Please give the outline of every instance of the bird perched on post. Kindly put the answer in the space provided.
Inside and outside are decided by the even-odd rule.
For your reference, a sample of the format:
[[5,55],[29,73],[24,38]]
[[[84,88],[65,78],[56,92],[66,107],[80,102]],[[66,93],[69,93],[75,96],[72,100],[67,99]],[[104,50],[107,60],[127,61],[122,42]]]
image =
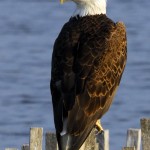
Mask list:
[[[121,22],[114,22],[106,16],[106,0],[72,0],[77,5],[75,12],[68,22],[63,27],[55,42],[52,59],[51,84],[50,82],[54,115],[54,120],[59,150],[79,150],[93,128],[96,127],[100,132],[103,130],[101,125],[98,121],[108,110],[119,85],[121,77],[125,67],[127,54],[126,49],[127,42],[126,41],[126,32],[125,25]],[[65,0],[61,0],[62,4]]]

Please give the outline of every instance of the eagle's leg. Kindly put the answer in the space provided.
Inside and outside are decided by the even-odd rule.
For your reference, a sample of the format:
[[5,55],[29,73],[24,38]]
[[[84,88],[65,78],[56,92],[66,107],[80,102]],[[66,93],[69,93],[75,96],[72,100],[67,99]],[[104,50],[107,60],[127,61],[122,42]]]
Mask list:
[[103,128],[101,124],[100,120],[97,120],[96,124],[95,125],[96,130],[97,128],[98,133],[102,133],[103,132]]

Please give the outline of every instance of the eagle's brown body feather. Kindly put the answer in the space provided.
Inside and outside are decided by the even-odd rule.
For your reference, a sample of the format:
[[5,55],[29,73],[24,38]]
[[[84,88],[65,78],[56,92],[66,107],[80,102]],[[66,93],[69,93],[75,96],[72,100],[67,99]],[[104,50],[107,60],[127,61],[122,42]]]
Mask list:
[[61,133],[63,129],[63,119],[67,117],[67,132],[72,138],[72,148],[69,150],[77,150],[81,145],[84,141],[94,126],[97,120],[101,118],[109,108],[112,102],[114,96],[119,85],[120,81],[126,62],[126,32],[125,27],[123,23],[115,23],[111,20],[105,15],[95,15],[93,16],[89,16],[74,18],[76,17],[71,18],[68,23],[65,24],[55,42],[52,60],[51,88],[53,105],[54,109],[54,117],[56,129],[57,134]]

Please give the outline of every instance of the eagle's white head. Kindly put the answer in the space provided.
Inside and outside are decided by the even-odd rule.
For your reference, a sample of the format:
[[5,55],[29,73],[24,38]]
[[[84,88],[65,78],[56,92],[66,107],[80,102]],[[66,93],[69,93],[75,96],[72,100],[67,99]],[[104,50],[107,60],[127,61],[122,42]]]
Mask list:
[[75,2],[77,7],[73,15],[74,16],[78,15],[80,16],[93,15],[102,14],[106,14],[106,4],[107,0],[60,0],[61,2],[62,3],[66,1],[71,1]]

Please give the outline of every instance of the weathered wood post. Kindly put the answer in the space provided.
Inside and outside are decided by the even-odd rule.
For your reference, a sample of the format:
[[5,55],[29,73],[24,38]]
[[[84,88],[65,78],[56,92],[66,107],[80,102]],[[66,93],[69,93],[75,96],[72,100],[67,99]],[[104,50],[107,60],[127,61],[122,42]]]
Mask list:
[[[81,150],[99,150],[99,146],[97,145],[100,145],[96,142],[95,133],[95,129],[92,130],[92,131],[85,142],[84,143],[80,149]],[[46,150],[58,150],[57,140],[56,137],[55,133],[47,132],[46,135]]]
[[31,150],[42,150],[42,144],[43,132],[43,128],[31,128],[30,131],[30,147],[29,145],[30,149]]
[[143,150],[150,150],[150,118],[143,118],[139,121],[141,121],[141,125],[142,139],[142,146]]
[[31,150],[29,148],[29,144],[24,144],[21,148],[21,150]]
[[141,130],[139,129],[128,129],[127,134],[126,148],[127,147],[135,147],[135,150],[140,150],[141,140]]
[[95,129],[93,129],[84,143],[80,149],[81,150],[100,150],[98,148],[100,147],[97,145],[99,145],[96,140],[96,138]]
[[109,150],[109,130],[104,130],[104,132],[100,134],[99,133],[96,137],[97,141],[99,144],[99,150]]
[[135,150],[135,147],[124,147],[123,150]]
[[104,130],[104,132],[102,133],[97,133],[97,135],[95,129],[93,129],[88,137],[80,149],[81,150],[109,150],[109,130]]
[[56,134],[51,132],[47,132],[45,136],[45,140],[46,142],[45,144],[46,148],[45,146],[46,150],[58,150],[57,139],[56,138]]
[[[106,130],[101,134],[100,133],[96,134],[95,129],[93,129],[88,137],[80,149],[81,150],[109,150],[109,132],[110,131]],[[45,145],[46,143],[45,147],[46,145],[46,150],[58,150],[57,140],[56,137],[55,133],[47,132],[46,135],[45,140],[46,138],[46,142]]]

